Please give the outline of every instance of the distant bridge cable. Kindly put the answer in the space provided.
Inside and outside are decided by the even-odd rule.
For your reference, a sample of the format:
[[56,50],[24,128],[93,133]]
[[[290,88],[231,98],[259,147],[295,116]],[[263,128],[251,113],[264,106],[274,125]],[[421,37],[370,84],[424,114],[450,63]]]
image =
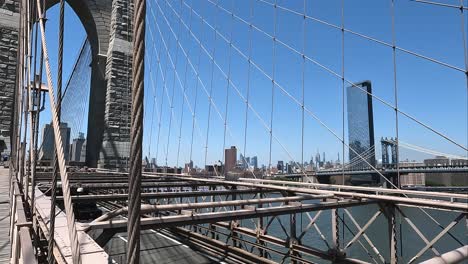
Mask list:
[[412,150],[413,150],[429,154],[437,156],[444,156],[448,158],[455,159],[457,159],[468,160],[468,157],[450,154],[445,153],[434,150],[429,149],[422,147],[410,144],[405,142],[399,141],[399,146]]

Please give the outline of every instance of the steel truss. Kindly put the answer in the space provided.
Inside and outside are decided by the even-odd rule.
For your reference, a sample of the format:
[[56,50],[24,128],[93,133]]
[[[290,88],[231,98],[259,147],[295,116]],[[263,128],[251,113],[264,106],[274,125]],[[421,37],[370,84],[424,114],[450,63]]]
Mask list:
[[[366,252],[369,261],[376,263],[395,263],[402,258],[400,251],[399,229],[396,220],[401,218],[425,244],[410,261],[415,262],[428,250],[438,257],[443,253],[435,245],[443,236],[453,236],[450,232],[456,224],[466,219],[468,208],[466,204],[467,196],[443,193],[439,197],[436,192],[424,199],[421,192],[364,187],[336,186],[330,185],[245,179],[234,182],[213,178],[196,178],[184,176],[144,174],[142,185],[141,229],[157,230],[208,254],[233,263],[269,263],[289,261],[296,263],[314,263],[319,259],[340,263],[362,263],[366,261],[351,257],[350,253],[357,248]],[[114,236],[127,230],[127,186],[123,183],[128,175],[120,173],[95,172],[70,174],[71,189],[80,187],[89,188],[89,194],[71,196],[73,203],[96,201],[101,208],[108,212],[88,223],[78,223],[78,232],[88,232],[88,239],[93,238],[86,247],[101,248]],[[428,237],[403,209],[415,206],[456,212],[456,216],[448,226],[442,226],[435,237]],[[382,247],[368,231],[378,223],[386,222],[387,228],[382,229],[382,235],[387,234],[388,246]],[[37,196],[43,198],[50,187],[50,177],[39,177]],[[354,209],[363,207],[375,211],[363,222]],[[70,245],[58,245],[56,258],[67,259],[60,253]],[[318,239],[321,244],[309,243],[311,237]],[[112,184],[108,182],[96,182],[97,179],[111,180]],[[324,222],[333,228],[324,228]],[[401,192],[412,197],[403,197]],[[38,197],[38,206],[43,205]],[[58,202],[63,198],[58,196]]]
[[[106,263],[112,260],[103,248],[115,234],[136,227],[135,241],[139,241],[139,229],[155,229],[227,262],[238,263],[268,263],[289,261],[293,263],[313,263],[318,259],[339,263],[396,263],[403,259],[401,238],[402,231],[397,222],[406,223],[410,229],[424,244],[407,262],[418,262],[428,250],[437,257],[428,263],[440,261],[459,262],[468,259],[468,247],[453,234],[453,228],[462,221],[466,223],[468,211],[468,196],[459,194],[422,192],[403,190],[250,179],[228,181],[218,177],[193,177],[181,175],[141,173],[141,142],[137,142],[131,156],[133,166],[130,174],[104,171],[72,172],[66,165],[60,130],[61,94],[56,97],[45,33],[45,6],[43,1],[23,0],[20,7],[18,65],[14,128],[10,180],[10,237],[12,263],[42,263],[47,259],[62,263]],[[56,167],[53,173],[41,172],[36,167],[39,115],[42,107],[33,103],[33,94],[37,91],[41,97],[48,93],[53,122]],[[87,223],[76,222],[74,204],[95,201],[100,208],[107,210],[106,214]],[[418,207],[427,222],[436,226],[435,234],[427,234],[419,223],[405,211],[406,207]],[[454,141],[376,96],[371,96],[438,135],[457,145]],[[445,212],[450,211],[454,216],[448,224],[439,223],[425,208]],[[139,81],[134,81],[143,89],[144,55],[135,57]],[[458,246],[444,253],[437,243],[443,238],[451,239]],[[443,65],[442,63],[390,44],[381,42],[385,45]],[[353,258],[352,250],[358,248],[369,256],[366,260]],[[140,45],[144,42],[144,20],[135,37]],[[378,243],[369,231],[378,227],[380,237],[385,243]],[[143,92],[132,103],[140,102],[140,107],[132,117],[141,116]],[[272,36],[273,40],[306,59],[310,59]],[[55,185],[60,176],[62,196],[55,197]],[[315,118],[313,113],[296,100],[302,111]],[[26,158],[26,136],[29,132],[29,162]],[[37,46],[40,48],[39,74],[36,69]],[[273,86],[285,91],[272,77],[266,74]],[[79,187],[88,190],[88,194],[73,194]],[[47,85],[42,84],[42,67],[45,68]],[[135,9],[141,13],[137,21],[143,19],[145,7]],[[135,220],[138,224],[133,227],[125,217]],[[346,30],[350,33],[378,42],[374,39]],[[344,82],[354,85],[339,74],[335,73]],[[344,140],[325,126],[332,133],[344,144]],[[132,186],[142,192],[129,192]],[[367,213],[359,215],[359,208],[363,208]],[[132,132],[143,129],[141,123]],[[242,56],[252,63],[250,56]],[[366,220],[360,222],[358,215]],[[345,33],[345,28],[336,27]],[[146,1],[135,1],[140,5]],[[275,4],[275,8],[284,8]],[[221,34],[214,28],[215,34]],[[143,133],[134,133],[140,137]]]

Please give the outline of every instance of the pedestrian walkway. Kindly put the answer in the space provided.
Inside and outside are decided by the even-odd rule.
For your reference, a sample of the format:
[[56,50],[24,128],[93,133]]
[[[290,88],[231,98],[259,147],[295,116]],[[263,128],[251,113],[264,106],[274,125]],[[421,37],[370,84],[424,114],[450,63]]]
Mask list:
[[10,209],[8,194],[9,192],[9,170],[2,167],[0,170],[0,263],[9,263],[10,259],[9,221],[10,219],[9,215]]

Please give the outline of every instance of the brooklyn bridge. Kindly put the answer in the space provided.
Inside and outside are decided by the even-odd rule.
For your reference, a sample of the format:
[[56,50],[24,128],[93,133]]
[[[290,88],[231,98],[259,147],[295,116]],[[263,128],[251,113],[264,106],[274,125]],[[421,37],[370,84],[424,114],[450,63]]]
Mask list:
[[468,2],[464,0],[339,0],[327,1],[297,0],[133,0],[0,0],[0,263],[393,263],[466,263],[468,259]]

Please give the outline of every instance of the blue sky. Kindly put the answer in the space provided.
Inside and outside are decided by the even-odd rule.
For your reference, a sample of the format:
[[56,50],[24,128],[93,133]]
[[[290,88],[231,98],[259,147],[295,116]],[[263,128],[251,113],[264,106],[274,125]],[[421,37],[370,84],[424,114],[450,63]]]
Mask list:
[[[169,1],[148,1],[144,155],[157,156],[158,163],[164,164],[167,155],[168,165],[176,165],[180,135],[179,166],[191,158],[200,166],[208,163],[222,159],[223,146],[236,145],[241,153],[259,157],[259,164],[269,165],[270,139],[268,130],[271,120],[273,91],[273,137],[271,149],[273,165],[278,160],[301,160],[304,149],[304,160],[309,160],[318,150],[330,159],[336,160],[338,155],[348,157],[348,150],[343,155],[341,142],[310,115],[313,114],[339,137],[343,136],[343,114],[342,80],[318,66],[315,62],[341,76],[343,68],[345,79],[351,82],[371,80],[374,95],[395,106],[395,88],[392,48],[348,33],[344,33],[344,67],[342,31],[314,20],[318,19],[340,27],[342,22],[342,1],[306,1],[307,20],[286,10],[304,13],[304,1],[277,1],[282,8],[276,8],[262,1],[220,1],[219,5],[228,12],[218,8],[209,1]],[[464,73],[402,52],[396,51],[396,83],[399,109],[411,115],[464,146],[468,145],[467,80]],[[435,6],[404,0],[396,0],[395,5],[395,40],[398,47],[429,57],[461,69],[465,69],[462,22],[459,9]],[[344,1],[344,28],[392,44],[392,22],[390,1]],[[399,115],[399,137],[401,141],[441,152],[467,156],[465,151],[403,116]],[[68,7],[66,21],[65,66],[64,77],[68,76],[82,42],[86,35],[77,17]],[[377,158],[380,154],[379,137],[396,137],[395,110],[373,99]],[[58,10],[57,6],[50,9],[47,35],[52,65],[56,67],[57,30]],[[419,160],[433,156],[401,148],[401,159]],[[215,25],[220,34],[228,39],[232,38],[232,48],[206,24]],[[192,112],[196,103],[196,125],[192,144]],[[158,115],[154,108],[162,111],[158,150]],[[305,60],[289,48],[303,52],[313,61]],[[210,56],[199,45],[186,26],[199,39]],[[258,29],[251,29],[238,18],[251,22]],[[302,99],[307,110],[302,126]],[[290,47],[274,42],[269,36],[275,34],[277,39]],[[345,111],[344,139],[347,143],[347,124]],[[224,136],[224,120],[227,120],[228,133]],[[464,26],[468,29],[468,19],[465,11]],[[246,113],[247,94],[251,106]],[[190,12],[189,6],[205,20]],[[195,71],[187,63],[187,57],[193,64]],[[169,104],[173,95],[172,116]],[[240,53],[251,58],[252,65]],[[451,4],[459,4],[459,1],[444,1]],[[229,86],[225,77],[230,71]],[[214,66],[210,55],[222,71]],[[302,144],[302,127],[304,128],[304,144]],[[273,74],[276,85],[272,90]],[[168,54],[175,65],[173,70]],[[179,40],[179,46],[171,29]],[[188,56],[183,55],[181,45]],[[208,100],[210,92],[213,104]],[[167,52],[162,40],[167,44]],[[197,81],[197,72],[201,81]]]

